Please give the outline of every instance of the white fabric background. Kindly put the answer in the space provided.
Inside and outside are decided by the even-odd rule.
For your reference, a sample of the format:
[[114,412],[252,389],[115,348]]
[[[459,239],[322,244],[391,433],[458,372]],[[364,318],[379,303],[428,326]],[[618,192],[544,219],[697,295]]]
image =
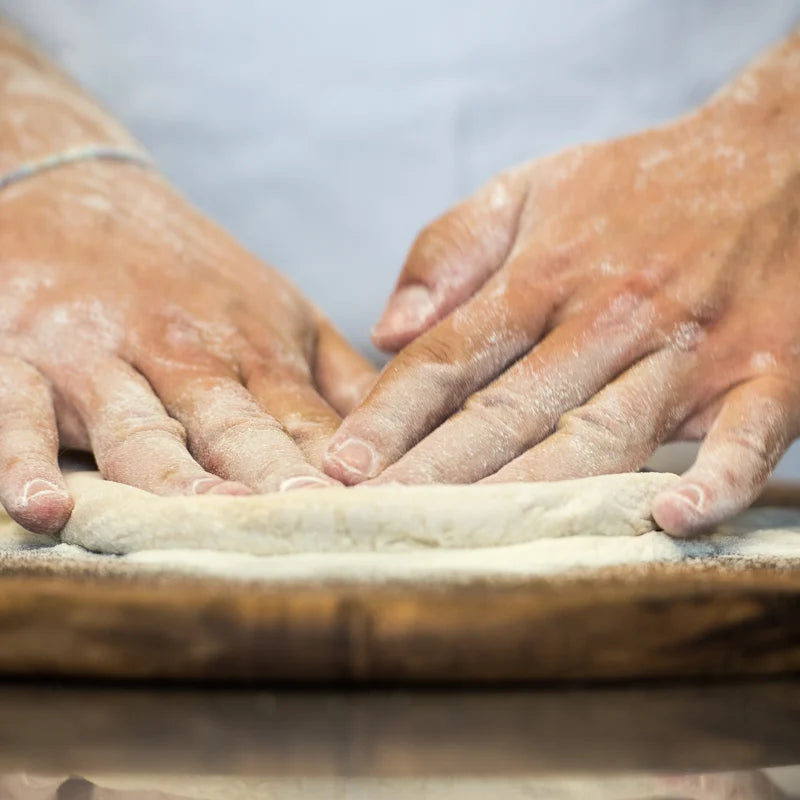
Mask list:
[[0,0],[0,11],[22,24],[63,65],[130,127],[156,156],[163,169],[195,202],[252,249],[290,275],[363,348],[414,234],[424,223],[506,166],[577,142],[613,136],[662,122],[697,105],[761,50],[788,32],[800,19],[799,0],[335,0],[236,0]]

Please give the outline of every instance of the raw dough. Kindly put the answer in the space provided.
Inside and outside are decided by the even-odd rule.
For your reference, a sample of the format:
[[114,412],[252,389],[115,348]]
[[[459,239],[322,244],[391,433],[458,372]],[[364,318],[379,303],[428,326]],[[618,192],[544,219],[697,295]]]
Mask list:
[[524,543],[535,539],[581,535],[634,536],[656,529],[649,513],[653,496],[678,479],[669,473],[640,473],[593,477],[573,481],[462,486],[404,486],[352,489],[317,489],[249,497],[204,496],[186,497],[159,497],[128,486],[104,481],[95,472],[69,474],[68,481],[76,499],[76,508],[62,534],[62,541],[101,553],[124,554],[145,550],[196,549],[236,552],[270,556],[303,553],[343,553],[405,551],[435,548],[486,548]]
[[[726,565],[741,568],[779,567],[794,570],[800,563],[800,514],[797,509],[755,508],[738,515],[710,535],[691,539],[677,539],[657,530],[639,535],[590,535],[598,518],[590,520],[581,535],[534,539],[517,544],[467,549],[454,548],[394,549],[384,552],[312,552],[267,556],[215,549],[196,549],[190,541],[182,543],[185,549],[164,549],[155,535],[150,536],[151,549],[116,556],[93,553],[79,546],[58,542],[50,537],[26,532],[0,510],[0,570],[28,574],[76,575],[90,580],[105,579],[130,580],[183,577],[286,586],[331,584],[357,586],[435,583],[439,587],[447,585],[501,584],[535,577],[552,578],[623,567],[632,572],[660,565],[674,570],[683,567],[692,570],[695,563]],[[136,526],[136,505],[120,507],[119,514],[135,517],[127,524]],[[79,479],[68,478],[78,491],[79,511],[85,506]],[[463,487],[471,498],[484,487]],[[597,479],[588,479],[586,483],[590,489]],[[210,541],[210,547],[217,547],[220,542]]]

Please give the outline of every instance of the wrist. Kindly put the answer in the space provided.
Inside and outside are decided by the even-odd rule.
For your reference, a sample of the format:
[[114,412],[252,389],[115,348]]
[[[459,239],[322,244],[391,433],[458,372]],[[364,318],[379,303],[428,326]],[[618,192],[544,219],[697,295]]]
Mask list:
[[144,150],[132,136],[108,114],[88,97],[72,81],[49,64],[45,58],[21,36],[11,29],[0,24],[0,58],[4,64],[0,76],[0,175],[6,174],[26,165],[80,148],[103,147],[122,149],[145,155]]

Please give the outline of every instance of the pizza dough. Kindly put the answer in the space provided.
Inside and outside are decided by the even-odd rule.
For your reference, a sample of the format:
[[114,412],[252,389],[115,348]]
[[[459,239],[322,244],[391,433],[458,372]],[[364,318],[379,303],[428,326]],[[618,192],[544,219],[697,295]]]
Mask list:
[[678,479],[668,473],[639,473],[595,477],[563,482],[457,486],[445,485],[316,489],[247,497],[218,496],[161,497],[124,485],[102,480],[97,473],[83,472],[67,476],[77,504],[61,540],[99,553],[125,554],[148,550],[214,550],[272,556],[306,553],[375,553],[439,549],[488,548],[525,543],[537,539],[580,535],[613,536],[636,536],[656,529],[649,510],[654,496]]

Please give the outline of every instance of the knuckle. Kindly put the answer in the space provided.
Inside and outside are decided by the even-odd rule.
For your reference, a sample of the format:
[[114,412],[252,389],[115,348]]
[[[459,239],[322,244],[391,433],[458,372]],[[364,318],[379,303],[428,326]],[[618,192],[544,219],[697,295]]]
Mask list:
[[254,413],[247,416],[224,420],[213,432],[214,436],[218,443],[228,440],[252,435],[257,432],[282,432],[282,426],[272,417],[265,413]]
[[525,400],[507,389],[499,390],[493,389],[480,391],[468,398],[464,404],[463,412],[475,418],[482,427],[495,431],[500,438],[518,440],[526,434],[526,421],[529,416],[526,412]]
[[248,443],[255,440],[255,437],[266,435],[272,437],[276,435],[285,435],[283,428],[275,419],[264,413],[253,413],[242,416],[226,418],[206,430],[202,437],[204,445],[202,449],[206,460],[207,467],[213,472],[213,467],[228,463],[232,455],[244,452]]
[[396,387],[413,387],[413,391],[424,391],[428,389],[433,392],[454,390],[465,379],[464,366],[470,359],[466,343],[453,335],[447,335],[439,330],[422,337],[399,353],[387,366],[382,379],[394,382]]
[[183,314],[174,312],[168,314],[154,315],[155,326],[159,332],[159,339],[163,347],[169,351],[178,353],[193,352],[202,349],[203,342],[200,328],[195,322],[189,319]]
[[118,422],[109,429],[94,432],[93,440],[94,450],[102,452],[105,464],[129,457],[130,452],[143,448],[150,448],[164,442],[186,445],[187,437],[185,429],[178,421],[168,417],[160,418],[144,417]]
[[674,323],[663,336],[664,345],[672,350],[684,353],[691,353],[695,351],[706,341],[707,335],[704,324],[697,320],[692,318]]
[[559,419],[557,429],[573,436],[594,441],[609,442],[614,442],[628,439],[631,423],[612,411],[608,408],[587,405],[575,408],[564,414]]
[[125,424],[120,432],[120,438],[124,441],[130,441],[138,439],[171,439],[185,445],[187,435],[184,426],[175,419],[168,417],[153,419],[146,419],[139,423],[134,422]]
[[159,463],[159,456],[173,459],[176,445],[181,448],[185,448],[187,440],[186,431],[180,423],[170,418],[145,418],[116,424],[110,428],[95,432],[91,439],[91,445],[98,463],[105,474],[114,478],[128,475],[132,468],[146,460],[153,459],[152,469],[158,471],[163,469],[163,465]]
[[417,235],[408,257],[407,269],[411,274],[416,274],[421,270],[425,270],[433,266],[448,265],[460,251],[461,244],[468,230],[467,224],[458,210],[454,209],[442,216],[426,227]]
[[[606,335],[615,330],[630,331],[634,325],[641,324],[643,315],[645,324],[649,324],[652,308],[645,294],[627,287],[620,287],[608,301],[603,303],[602,308],[595,314],[592,327],[595,332]],[[644,308],[645,314],[641,315]]]
[[760,464],[770,464],[776,461],[782,450],[782,443],[778,440],[768,441],[762,432],[750,426],[742,425],[731,428],[727,433],[727,441],[743,454],[747,455],[748,459]]
[[258,354],[242,360],[246,384],[255,384],[280,386],[292,384],[304,384],[312,381],[310,361],[303,356],[303,348],[275,338],[266,338],[260,342]]
[[688,319],[693,318],[681,311],[669,290],[676,261],[653,256],[648,264],[632,269],[626,268],[622,275],[614,279],[611,294],[604,299],[602,308],[597,315],[596,323],[599,327],[629,324],[642,320],[651,325],[660,321]]
[[657,292],[662,289],[666,282],[665,269],[654,264],[627,273],[618,279],[617,286],[619,294],[640,300],[640,301],[651,297]]

